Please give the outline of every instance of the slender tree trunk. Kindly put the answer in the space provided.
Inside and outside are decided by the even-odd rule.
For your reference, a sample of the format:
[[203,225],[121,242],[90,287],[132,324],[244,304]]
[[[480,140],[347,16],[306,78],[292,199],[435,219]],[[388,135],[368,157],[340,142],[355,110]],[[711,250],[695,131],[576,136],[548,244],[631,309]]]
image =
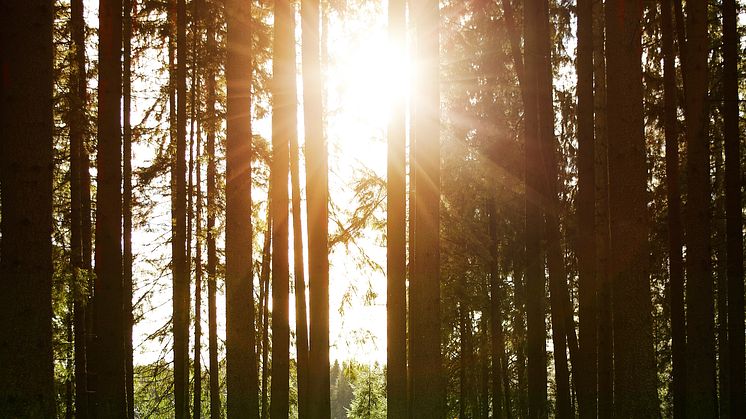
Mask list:
[[[202,370],[201,357],[202,319],[201,315],[202,305],[202,279],[203,275],[202,262],[202,204],[203,202],[201,184],[201,144],[200,127],[198,123],[196,133],[196,145],[195,155],[197,156],[195,169],[196,173],[196,189],[195,193],[196,197],[196,212],[195,217],[196,221],[195,238],[196,236],[195,251],[195,307],[194,330],[194,366],[193,415],[195,419],[201,418],[202,404]],[[199,94],[193,94],[193,105],[192,114],[193,124],[197,114],[196,108],[199,101]],[[195,46],[194,73],[193,77],[198,78],[196,62],[197,41],[195,39]],[[197,81],[197,87],[196,91],[199,91],[199,84]],[[195,95],[197,96],[196,101],[194,99]]]
[[[388,128],[387,205],[387,352],[386,382],[387,386],[387,416],[391,419],[407,419],[407,388],[406,279],[406,137],[404,92],[392,92],[391,102],[392,114]],[[406,39],[405,4],[404,0],[392,0],[388,6],[388,35],[392,45],[401,45],[395,52],[398,58],[404,56],[403,46]]]
[[413,9],[417,43],[417,54],[421,69],[420,76],[416,82],[416,98],[414,120],[415,137],[413,170],[416,188],[415,224],[414,261],[413,275],[410,280],[411,368],[412,380],[411,409],[413,417],[444,418],[446,414],[446,397],[440,341],[440,260],[439,243],[440,207],[440,100],[438,66],[439,62],[439,6],[436,0],[422,0]]
[[275,3],[272,96],[273,101],[272,116],[272,149],[271,172],[272,181],[270,207],[272,218],[272,363],[270,410],[270,417],[274,419],[288,418],[289,404],[289,273],[288,250],[288,204],[289,138],[294,128],[292,114],[295,110],[296,102],[290,93],[290,85],[295,77],[295,58],[290,47],[295,42],[292,21],[294,11],[289,0],[277,0]]
[[611,299],[611,285],[609,279],[609,237],[608,154],[606,98],[606,74],[604,5],[600,0],[593,3],[593,26],[594,116],[595,202],[595,229],[598,318],[597,341],[598,348],[597,359],[598,416],[602,418],[613,417],[613,331]]
[[[261,287],[264,289],[261,305],[262,309],[261,314],[261,320],[262,330],[261,343],[262,350],[261,357],[262,361],[261,380],[261,418],[265,419],[269,417],[269,397],[268,387],[271,364],[269,360],[269,331],[270,321],[268,304],[269,300],[270,285],[271,245],[272,224],[271,213],[271,205],[268,204],[266,221],[267,229],[265,233],[262,255],[260,278]],[[272,189],[270,184],[270,191]]]
[[595,196],[594,100],[593,91],[593,0],[579,0],[577,7],[577,36],[578,42],[576,64],[578,79],[577,91],[578,121],[578,195],[577,199],[578,235],[577,251],[579,282],[579,314],[580,322],[579,363],[574,365],[573,372],[577,382],[579,411],[580,418],[595,418],[597,414],[597,321],[598,310],[597,299],[596,265]]
[[703,1],[687,2],[687,44],[684,54],[685,103],[687,151],[687,202],[684,213],[686,232],[685,240],[687,251],[686,265],[687,275],[686,297],[687,313],[687,381],[686,408],[687,416],[700,417],[717,416],[713,290],[713,280],[711,272],[710,237],[710,185],[709,140],[706,134],[707,116],[708,70],[707,3]]
[[526,211],[525,227],[526,277],[526,305],[528,336],[527,354],[528,362],[528,417],[532,419],[547,418],[547,385],[545,331],[545,289],[544,262],[541,244],[542,209],[543,201],[542,194],[545,168],[540,158],[541,152],[541,144],[539,127],[538,94],[537,87],[539,79],[538,68],[542,65],[540,39],[536,29],[541,21],[541,13],[545,6],[544,0],[532,0],[524,5],[525,70],[521,86],[524,105],[526,193],[525,199]]
[[729,395],[723,395],[722,403],[728,403],[730,418],[743,417],[746,413],[746,395],[744,343],[744,285],[742,216],[741,175],[740,152],[738,66],[740,39],[737,29],[737,6],[735,0],[723,0],[723,41],[724,45],[723,58],[724,76],[723,80],[724,98],[725,178],[726,212],[728,321]]
[[248,417],[257,417],[259,410],[255,347],[254,300],[252,266],[251,183],[251,161],[252,157],[251,140],[251,46],[252,42],[251,19],[251,4],[238,0],[227,0],[225,7],[227,22],[227,55],[226,72],[227,94],[226,183],[226,333],[228,399],[227,404],[228,416],[244,415]]
[[120,118],[121,113],[122,63],[121,53],[122,37],[122,0],[102,0],[99,5],[99,49],[98,130],[96,242],[96,262],[94,330],[96,334],[95,364],[96,378],[96,417],[127,417],[126,397],[123,298],[122,263],[122,197],[121,148],[122,144]]
[[[309,401],[309,353],[308,330],[304,252],[301,213],[301,202],[299,152],[297,125],[297,83],[295,76],[289,82],[290,93],[293,103],[293,110],[289,124],[293,127],[290,133],[289,140],[291,188],[292,224],[293,234],[294,279],[296,314],[297,379],[298,387],[298,411],[299,419],[308,419],[310,410]],[[295,40],[292,41],[290,54],[293,58],[293,74],[295,74],[296,65],[295,61],[296,53]],[[293,28],[291,33],[295,34],[295,14],[293,10],[292,19]]]
[[71,240],[71,248],[73,272],[73,314],[74,336],[75,390],[75,417],[86,419],[89,415],[87,376],[87,348],[86,341],[88,332],[87,323],[88,312],[87,298],[90,293],[87,282],[88,274],[84,265],[83,246],[83,170],[87,171],[89,167],[83,167],[83,154],[88,152],[85,150],[86,126],[86,108],[87,94],[86,90],[87,82],[85,64],[85,23],[83,15],[84,9],[83,0],[73,0],[71,4],[71,15],[70,22],[72,46],[72,56],[69,124],[70,134],[70,148]]
[[610,254],[610,276],[613,292],[614,361],[614,416],[618,418],[655,418],[659,416],[656,386],[656,370],[653,346],[652,309],[648,269],[649,251],[646,183],[647,179],[643,109],[643,92],[641,72],[641,28],[642,4],[615,0],[606,0],[607,61],[611,71],[607,74],[609,123],[608,130],[610,234],[612,246]]
[[132,215],[132,154],[131,101],[132,31],[132,7],[131,0],[123,0],[123,74],[122,78],[123,110],[123,202],[122,210],[123,220],[123,305],[124,327],[125,374],[127,397],[127,419],[134,419],[134,381],[133,342],[132,329],[134,325],[133,304],[132,306],[133,291]]
[[187,110],[186,65],[188,49],[186,37],[186,29],[187,21],[185,0],[176,0],[176,139],[173,173],[173,186],[174,190],[172,256],[173,285],[174,385],[175,415],[176,419],[188,418],[189,414],[188,366],[189,314],[189,287],[190,277],[187,245],[187,188],[186,181],[187,171],[186,164],[186,128]]
[[301,5],[303,95],[304,99],[304,121],[306,144],[307,214],[309,249],[309,297],[310,307],[309,396],[310,418],[326,418],[330,416],[329,311],[328,212],[328,173],[327,148],[323,131],[322,108],[322,93],[319,48],[320,48],[319,29],[319,0],[302,0]]
[[206,152],[207,156],[207,210],[206,233],[207,259],[208,313],[208,333],[210,408],[210,419],[217,419],[221,417],[221,405],[219,371],[217,332],[217,311],[216,302],[217,282],[216,273],[217,257],[215,233],[215,218],[217,211],[217,198],[215,146],[215,141],[217,122],[215,107],[216,95],[216,74],[215,27],[216,23],[214,7],[211,3],[207,13],[206,32],[207,54],[206,101],[206,111],[205,120],[207,124]]
[[489,224],[490,248],[490,279],[489,283],[490,291],[489,309],[490,317],[490,345],[492,360],[492,410],[494,418],[503,418],[509,416],[509,403],[503,406],[503,402],[509,402],[509,389],[504,387],[507,371],[503,368],[505,355],[501,305],[504,297],[501,291],[501,280],[499,272],[499,265],[497,227],[497,216],[494,196],[490,196],[486,203],[486,210]]
[[686,344],[684,302],[684,271],[682,249],[681,202],[679,182],[679,160],[677,102],[677,92],[675,68],[675,52],[673,46],[672,0],[664,0],[662,6],[662,45],[664,61],[664,117],[666,160],[666,176],[668,211],[667,217],[668,227],[670,308],[671,312],[672,358],[672,369],[673,416],[678,419],[685,417],[686,368],[685,348]]
[[0,144],[0,182],[2,186],[0,228],[2,235],[0,242],[0,366],[0,417],[55,418],[55,397],[52,344],[52,279],[53,275],[52,252],[53,117],[53,1],[32,0],[21,2],[2,2],[0,17],[1,66],[4,78],[0,92],[0,129],[2,133]]

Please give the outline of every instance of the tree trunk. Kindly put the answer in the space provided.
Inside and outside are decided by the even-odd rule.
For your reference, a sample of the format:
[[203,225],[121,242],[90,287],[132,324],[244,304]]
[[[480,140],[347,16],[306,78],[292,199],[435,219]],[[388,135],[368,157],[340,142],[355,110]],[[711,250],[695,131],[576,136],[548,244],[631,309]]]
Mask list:
[[641,72],[641,32],[642,4],[617,0],[608,0],[606,4],[607,58],[610,71],[607,75],[608,97],[608,127],[610,237],[611,245],[609,274],[613,292],[613,303],[614,351],[614,416],[620,418],[655,418],[659,416],[656,386],[656,368],[653,344],[652,309],[648,268],[649,254],[646,182],[647,178],[643,109],[643,90]]
[[259,410],[255,347],[254,304],[252,265],[251,182],[251,163],[252,155],[251,142],[251,69],[252,58],[251,51],[252,38],[251,23],[251,4],[237,0],[227,0],[225,8],[227,23],[227,55],[226,72],[227,94],[226,181],[226,336],[228,416],[245,415],[249,417],[257,417]]
[[707,3],[703,1],[687,2],[687,43],[684,54],[685,103],[687,152],[687,203],[685,209],[685,240],[687,251],[686,265],[687,275],[686,297],[687,313],[687,343],[686,347],[687,361],[687,383],[686,406],[687,416],[698,417],[717,416],[713,291],[713,279],[711,273],[710,236],[710,189],[709,140],[706,134],[707,117],[708,69]]
[[739,114],[738,66],[740,39],[737,30],[737,8],[735,0],[723,0],[723,65],[724,69],[723,84],[725,102],[724,107],[725,170],[727,264],[728,321],[729,395],[723,395],[722,403],[729,403],[729,415],[734,418],[746,416],[746,396],[744,342],[744,282],[741,181]]
[[666,163],[666,176],[668,211],[667,217],[668,227],[670,309],[671,313],[671,328],[673,415],[677,419],[685,417],[686,368],[685,348],[686,344],[684,302],[684,271],[682,249],[681,202],[679,182],[679,149],[678,141],[677,92],[675,68],[675,52],[673,46],[672,0],[664,0],[662,6],[662,44],[664,63],[664,116]]
[[133,304],[132,306],[133,291],[132,215],[132,154],[131,101],[132,23],[132,7],[131,0],[123,0],[123,84],[122,88],[123,100],[123,202],[122,210],[123,220],[123,305],[124,327],[125,374],[127,397],[127,419],[134,419],[134,381],[133,342],[132,329],[134,325]]
[[526,217],[525,221],[526,283],[526,305],[528,336],[527,348],[528,368],[528,392],[529,396],[528,417],[532,419],[547,418],[547,385],[545,331],[545,285],[543,252],[541,245],[543,218],[542,209],[543,201],[544,165],[539,157],[542,151],[539,127],[538,92],[537,87],[539,79],[538,68],[542,65],[540,44],[541,40],[536,28],[540,25],[542,12],[546,6],[545,0],[532,0],[524,6],[525,69],[522,84],[525,121],[525,154],[526,188],[525,205]]
[[726,403],[718,403],[719,418],[724,419],[729,418],[727,400],[729,376],[729,366],[727,326],[728,321],[727,314],[727,261],[726,216],[725,203],[724,146],[723,137],[714,136],[712,165],[714,166],[713,198],[713,229],[712,236],[714,259],[715,266],[713,266],[715,283],[716,320],[717,354],[717,380],[718,392]]
[[286,0],[275,1],[272,96],[272,148],[271,175],[272,181],[270,207],[272,218],[272,363],[270,410],[270,418],[279,419],[288,417],[289,401],[289,273],[288,250],[288,201],[289,139],[294,128],[292,114],[295,110],[296,101],[290,94],[290,85],[295,77],[295,58],[290,47],[295,42],[292,21],[294,11],[290,2]]
[[[391,101],[392,115],[388,128],[387,205],[387,224],[386,228],[387,252],[387,380],[387,416],[392,419],[407,419],[406,297],[406,137],[404,92],[392,92]],[[392,45],[403,45],[406,39],[405,4],[403,0],[389,2],[388,11],[388,34]],[[395,51],[397,57],[403,57],[405,48],[401,47]]]
[[597,320],[598,311],[597,298],[596,266],[595,195],[594,103],[593,88],[593,0],[579,0],[577,7],[577,38],[578,42],[576,64],[578,78],[577,91],[578,174],[577,210],[578,224],[578,241],[577,250],[579,285],[579,316],[580,320],[579,337],[579,363],[573,366],[573,374],[577,382],[579,413],[580,418],[595,418],[597,414]]
[[[309,401],[309,350],[305,271],[304,252],[301,213],[301,200],[299,154],[297,123],[297,85],[296,78],[292,76],[292,80],[289,79],[291,96],[293,103],[293,110],[289,124],[293,127],[290,133],[289,140],[291,188],[292,225],[293,231],[294,282],[296,311],[297,380],[298,386],[298,411],[299,419],[308,419],[310,410]],[[290,56],[296,57],[296,45],[293,37]],[[292,33],[295,34],[295,13],[293,12],[291,22],[293,26]],[[296,68],[295,59],[293,57],[293,75]]]
[[[201,327],[202,291],[202,279],[203,275],[202,262],[202,205],[203,201],[201,189],[201,144],[200,127],[198,123],[196,133],[195,156],[196,154],[196,189],[195,194],[196,198],[195,231],[195,288],[194,349],[194,364],[193,417],[197,419],[201,418],[202,404],[202,376],[201,353],[201,341],[202,331]],[[194,63],[193,76],[196,80],[196,87],[193,91],[192,98],[192,125],[196,121],[199,98],[199,89],[196,53],[197,49],[197,36],[195,36],[194,45]],[[195,6],[195,16],[200,12]]]
[[0,229],[2,236],[0,243],[0,366],[0,417],[55,417],[55,397],[52,344],[52,240],[53,126],[53,1],[33,0],[22,2],[4,2],[0,19],[0,38],[3,50],[0,63],[4,77],[0,93],[0,129],[3,134],[0,143],[0,183],[2,187]]
[[72,48],[71,84],[69,121],[70,141],[71,246],[73,273],[73,309],[75,388],[75,416],[84,419],[89,416],[87,376],[87,347],[86,342],[88,333],[87,322],[88,314],[87,298],[90,294],[87,284],[88,273],[84,263],[85,258],[90,259],[90,254],[83,256],[83,220],[84,216],[83,197],[83,171],[88,171],[88,167],[83,165],[83,154],[88,154],[85,148],[86,124],[87,79],[86,75],[84,6],[82,0],[73,0],[71,4],[71,14],[70,21]]
[[613,417],[613,332],[611,298],[611,285],[609,279],[609,235],[608,154],[606,98],[606,74],[604,6],[602,2],[594,2],[593,6],[594,102],[594,128],[595,140],[594,144],[595,174],[595,230],[598,319],[597,338],[598,350],[597,383],[598,393],[598,416],[604,418]]
[[440,205],[440,99],[438,70],[439,66],[439,6],[436,0],[423,0],[413,10],[416,29],[417,53],[421,71],[415,86],[416,92],[415,114],[413,119],[416,141],[414,145],[414,162],[413,166],[416,200],[414,233],[417,239],[414,243],[414,267],[410,285],[410,313],[411,371],[412,377],[411,409],[413,417],[444,418],[446,414],[446,397],[440,341],[440,251],[439,247]]
[[[271,365],[269,361],[269,329],[270,321],[268,304],[269,300],[270,284],[271,244],[272,225],[271,212],[271,204],[268,203],[266,223],[267,225],[263,246],[260,276],[260,288],[264,290],[261,303],[261,323],[262,327],[261,346],[262,350],[261,355],[262,362],[261,379],[261,418],[265,419],[269,417],[269,395],[268,391],[269,376]],[[270,184],[269,189],[272,189]]]
[[505,343],[502,322],[502,303],[504,299],[499,269],[498,241],[497,232],[497,214],[494,195],[487,199],[486,208],[489,226],[490,244],[490,299],[489,303],[490,323],[490,345],[492,360],[492,410],[494,418],[503,418],[510,417],[510,392],[506,383],[510,383],[507,379],[508,372],[505,366]]
[[217,281],[216,274],[217,256],[215,234],[215,218],[217,211],[215,141],[217,122],[215,106],[216,86],[215,61],[216,57],[215,44],[216,44],[214,27],[216,23],[214,7],[210,5],[206,17],[206,44],[208,61],[206,83],[206,111],[205,119],[207,126],[207,141],[206,145],[207,161],[207,210],[206,233],[207,260],[208,312],[208,333],[210,408],[210,419],[217,419],[221,418],[221,407],[217,332],[217,311],[216,302]]
[[173,284],[174,384],[175,418],[180,419],[189,417],[188,383],[189,379],[188,366],[189,315],[189,265],[187,253],[187,228],[186,146],[186,93],[186,65],[188,48],[186,40],[186,29],[187,21],[185,0],[177,0],[176,7],[176,140],[173,171],[173,215],[172,258]]
[[306,144],[307,215],[309,248],[309,297],[310,307],[309,396],[310,418],[326,418],[330,416],[329,311],[328,212],[328,163],[327,148],[323,131],[322,108],[322,93],[319,50],[320,46],[319,29],[319,0],[302,0],[301,6],[303,95],[304,99],[304,121]]

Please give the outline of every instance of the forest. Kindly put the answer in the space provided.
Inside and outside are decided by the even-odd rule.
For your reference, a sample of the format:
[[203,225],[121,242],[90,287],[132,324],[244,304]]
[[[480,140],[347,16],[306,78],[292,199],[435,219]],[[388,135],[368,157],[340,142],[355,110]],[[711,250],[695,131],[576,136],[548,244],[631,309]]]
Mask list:
[[743,150],[746,134],[746,1],[733,0],[0,0],[0,418],[506,419],[521,418],[746,418],[746,331],[744,300]]

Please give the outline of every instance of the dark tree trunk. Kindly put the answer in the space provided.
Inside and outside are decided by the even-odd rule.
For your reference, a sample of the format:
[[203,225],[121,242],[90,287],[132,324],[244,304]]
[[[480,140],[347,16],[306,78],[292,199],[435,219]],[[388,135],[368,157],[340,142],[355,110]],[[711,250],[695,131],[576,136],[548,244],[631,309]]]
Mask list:
[[730,418],[743,417],[746,413],[746,396],[744,342],[744,284],[742,216],[740,146],[738,68],[740,38],[737,31],[737,6],[735,0],[723,0],[723,63],[724,71],[723,82],[724,96],[725,180],[726,214],[727,267],[728,319],[729,394],[722,396],[721,403],[728,403]]
[[525,71],[521,85],[524,105],[526,194],[525,199],[526,210],[525,229],[526,275],[526,305],[528,337],[527,347],[528,369],[528,417],[532,419],[547,418],[547,385],[545,333],[545,284],[543,252],[541,242],[543,219],[542,207],[543,203],[544,165],[540,158],[542,148],[539,126],[538,91],[537,87],[539,80],[538,68],[542,65],[541,56],[541,38],[536,28],[540,25],[542,13],[547,5],[544,0],[532,0],[524,6]]
[[[404,92],[393,92],[391,99],[392,115],[388,128],[387,204],[387,224],[386,228],[387,252],[387,380],[387,416],[392,419],[407,419],[407,398],[406,289],[406,134]],[[406,40],[405,4],[403,0],[390,1],[388,8],[388,35],[393,45],[400,45]],[[397,56],[403,56],[404,50],[396,50]]]
[[577,383],[579,411],[580,418],[595,418],[597,414],[597,319],[598,312],[597,297],[596,265],[595,196],[594,102],[593,87],[593,0],[579,0],[577,7],[577,38],[578,42],[576,64],[578,78],[577,91],[578,133],[578,194],[577,198],[578,240],[577,250],[579,285],[579,316],[580,320],[579,337],[579,361],[572,370]]
[[606,98],[606,74],[604,6],[602,2],[594,2],[593,7],[594,101],[594,128],[595,140],[594,145],[595,173],[595,216],[596,274],[598,314],[597,342],[598,416],[604,418],[612,417],[613,412],[613,329],[611,307],[611,285],[609,279],[609,254],[610,248],[609,237],[608,154]]
[[221,405],[218,355],[216,298],[217,284],[216,272],[217,258],[215,230],[215,219],[217,211],[217,200],[215,141],[217,121],[215,108],[216,94],[216,71],[215,30],[216,20],[214,14],[214,6],[210,5],[206,17],[206,44],[208,63],[206,81],[206,111],[205,119],[207,126],[206,150],[207,156],[207,210],[206,233],[207,260],[208,316],[209,386],[210,390],[210,419],[217,419],[221,417]]
[[[87,160],[87,152],[85,148],[86,130],[86,108],[87,94],[86,89],[87,79],[86,75],[84,6],[82,0],[73,0],[71,4],[71,15],[70,22],[72,46],[72,55],[69,121],[70,143],[71,247],[73,274],[73,309],[75,384],[75,416],[84,419],[89,416],[88,389],[87,332],[87,320],[90,316],[87,305],[87,297],[91,294],[87,284],[88,272],[83,260],[90,259],[90,254],[83,256],[83,220],[84,216],[83,197],[84,178],[83,171],[88,171]],[[87,164],[83,167],[84,155]]]
[[[193,415],[195,419],[201,418],[202,402],[202,365],[201,361],[202,313],[202,280],[203,276],[202,257],[202,217],[203,201],[201,185],[201,132],[199,122],[196,129],[195,154],[197,156],[195,169],[196,175],[195,181],[196,185],[195,197],[196,201],[195,228],[195,289],[194,294],[195,302],[194,335],[194,363]],[[199,23],[195,28],[196,34],[193,43],[193,81],[192,104],[192,125],[196,122],[200,100],[199,89],[199,75],[197,63],[198,38],[201,33]],[[194,3],[194,16],[200,16],[201,11],[197,7],[197,3]]]
[[134,419],[134,381],[133,342],[132,329],[134,325],[133,304],[132,306],[133,291],[132,215],[132,154],[131,101],[132,23],[132,7],[131,0],[123,0],[123,77],[122,81],[123,107],[123,202],[122,210],[123,218],[123,299],[125,368],[125,374],[127,397],[127,419]]
[[10,1],[2,3],[0,15],[0,66],[3,70],[3,81],[0,90],[0,128],[2,135],[0,146],[1,222],[0,263],[0,417],[50,418],[56,415],[52,343],[52,280],[53,274],[52,251],[53,117],[53,1],[33,0],[21,2]]
[[413,274],[410,280],[410,308],[411,378],[412,382],[411,409],[413,417],[444,418],[446,414],[446,397],[440,341],[440,260],[439,243],[440,187],[440,134],[439,107],[440,99],[438,69],[439,63],[439,6],[436,0],[422,0],[412,11],[416,30],[417,54],[421,71],[415,86],[417,99],[413,121],[416,140],[414,147],[414,162],[413,167],[416,189],[415,223],[414,262]]
[[328,164],[327,147],[323,132],[321,70],[320,72],[319,0],[302,0],[301,5],[303,96],[304,100],[304,125],[306,136],[307,206],[309,262],[310,338],[309,365],[309,415],[311,419],[330,417],[329,340],[329,289],[328,234]]
[[684,58],[685,102],[687,153],[687,203],[685,209],[685,240],[687,252],[686,264],[687,278],[686,292],[687,320],[686,324],[687,336],[686,354],[687,379],[686,408],[687,416],[700,417],[717,416],[713,288],[713,280],[711,272],[710,237],[710,186],[709,139],[706,134],[707,118],[708,68],[707,3],[703,1],[687,2],[687,44],[682,54]]
[[607,76],[608,98],[608,132],[610,233],[611,247],[609,273],[615,304],[613,304],[614,350],[614,416],[620,418],[655,418],[659,416],[656,386],[656,368],[653,344],[650,283],[647,264],[649,259],[647,198],[646,187],[647,177],[643,109],[643,90],[641,72],[641,31],[642,4],[620,0],[607,0],[606,7],[607,60],[610,70]]
[[673,412],[673,416],[678,419],[685,417],[686,368],[685,348],[686,344],[684,302],[684,272],[682,246],[681,202],[679,182],[679,159],[676,74],[675,73],[675,52],[673,46],[673,35],[672,4],[671,0],[664,0],[662,6],[662,44],[664,63],[664,116],[666,163],[666,177],[668,212],[669,284],[671,319],[671,330]]
[[257,417],[259,412],[255,347],[254,298],[252,275],[251,177],[252,150],[250,141],[251,135],[251,46],[252,42],[251,19],[251,4],[238,0],[227,0],[225,7],[227,26],[227,59],[226,68],[227,102],[226,169],[226,343],[227,369],[227,408],[229,416],[244,415],[248,417]]
[[289,272],[288,249],[288,205],[289,137],[294,129],[292,114],[295,110],[296,101],[290,94],[290,86],[295,77],[295,57],[290,46],[295,42],[292,21],[294,10],[289,0],[275,0],[272,99],[272,149],[271,172],[272,183],[270,205],[272,221],[272,363],[270,409],[270,418],[275,419],[287,418],[289,406]]
[[186,29],[187,21],[185,0],[176,0],[176,128],[174,164],[172,169],[173,201],[172,271],[173,275],[173,330],[175,419],[183,419],[189,417],[188,360],[189,320],[189,286],[190,278],[187,250],[187,230],[186,143],[187,96],[186,79],[186,65],[188,49],[186,37]]

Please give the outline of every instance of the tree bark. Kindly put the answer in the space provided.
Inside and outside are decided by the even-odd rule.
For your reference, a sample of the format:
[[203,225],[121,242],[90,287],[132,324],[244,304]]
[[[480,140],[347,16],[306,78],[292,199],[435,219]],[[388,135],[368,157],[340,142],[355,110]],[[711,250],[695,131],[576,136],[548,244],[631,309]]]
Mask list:
[[328,164],[327,147],[323,131],[321,71],[320,73],[319,0],[302,0],[301,6],[303,95],[304,99],[304,123],[306,144],[307,220],[308,225],[310,325],[309,332],[309,393],[310,419],[330,417],[329,310],[328,213]]
[[123,201],[122,209],[123,221],[123,302],[124,329],[125,374],[127,397],[127,419],[134,419],[134,378],[133,343],[132,329],[134,325],[133,304],[133,264],[132,241],[132,156],[131,99],[132,27],[132,7],[131,0],[123,0],[123,84],[122,88],[123,120]]
[[295,78],[295,57],[290,46],[295,42],[292,22],[294,11],[289,0],[275,0],[272,95],[272,148],[271,175],[272,181],[270,207],[272,218],[272,369],[271,383],[270,414],[271,419],[287,418],[289,410],[289,275],[288,246],[288,204],[289,139],[294,128],[292,114],[295,110],[295,101],[291,94],[290,86]]
[[578,78],[577,91],[578,181],[577,211],[578,223],[578,244],[577,250],[579,285],[579,353],[580,357],[578,365],[574,365],[573,372],[577,382],[579,413],[580,418],[595,418],[597,414],[597,317],[598,313],[597,296],[596,263],[595,194],[594,106],[593,83],[594,74],[593,61],[593,0],[579,0],[577,7],[577,38],[578,42],[576,64]]
[[608,128],[610,239],[611,245],[609,274],[613,292],[614,362],[614,416],[620,418],[657,418],[659,414],[656,387],[656,368],[653,345],[652,310],[648,262],[649,258],[647,202],[646,184],[647,180],[643,108],[643,90],[641,72],[641,32],[642,4],[620,0],[608,0],[606,4],[607,61],[610,70],[607,75],[608,98]]
[[221,405],[217,333],[217,309],[216,305],[217,281],[216,273],[217,259],[215,232],[215,218],[217,211],[217,199],[215,144],[217,122],[215,106],[216,98],[216,77],[215,70],[216,64],[215,27],[216,23],[214,7],[210,5],[206,17],[206,45],[208,62],[207,66],[206,87],[206,111],[205,119],[207,126],[206,151],[207,157],[207,209],[206,232],[207,262],[208,314],[208,333],[210,408],[210,419],[217,419],[221,418]]
[[687,43],[684,53],[685,104],[687,153],[687,203],[685,207],[685,240],[687,252],[686,264],[687,278],[686,292],[687,318],[687,343],[686,347],[687,361],[687,382],[686,405],[687,416],[702,417],[717,415],[714,323],[713,280],[711,272],[710,237],[710,185],[709,140],[706,134],[707,117],[708,69],[707,3],[703,1],[687,2]]
[[414,145],[414,162],[413,167],[416,189],[414,259],[413,275],[410,279],[410,314],[411,372],[412,376],[411,411],[413,416],[440,419],[446,416],[446,398],[440,339],[440,268],[439,230],[440,220],[440,100],[438,68],[439,64],[439,6],[436,0],[421,0],[413,9],[417,43],[417,54],[420,65],[420,74],[415,86],[417,100],[413,119],[416,141]]
[[509,383],[507,370],[505,363],[505,341],[502,320],[502,303],[505,298],[502,289],[499,266],[497,227],[497,214],[494,195],[487,199],[486,208],[489,226],[490,246],[490,279],[489,283],[490,291],[489,311],[490,315],[490,350],[492,358],[492,410],[494,418],[505,418],[511,416],[510,397],[510,389],[505,384]]
[[[386,384],[387,394],[387,416],[392,419],[407,419],[407,390],[406,295],[406,137],[404,92],[392,91],[391,102],[391,117],[388,127],[387,204],[386,242],[387,246],[387,352]],[[404,0],[392,0],[388,6],[388,35],[392,45],[401,45],[396,51],[397,57],[403,57],[404,53],[402,46],[406,40],[405,5]]]
[[227,102],[226,169],[226,339],[227,365],[227,410],[229,416],[257,417],[259,410],[255,347],[254,304],[252,265],[251,182],[252,137],[251,128],[251,103],[252,57],[251,4],[238,0],[227,0],[225,7],[227,26],[227,59],[226,68]]
[[53,134],[53,1],[33,0],[24,2],[4,1],[0,6],[0,39],[2,51],[0,62],[4,78],[0,92],[0,128],[3,134],[0,143],[0,179],[2,198],[0,229],[2,236],[0,243],[0,366],[0,417],[55,418],[55,397],[52,343],[52,279],[53,275],[52,252]]

